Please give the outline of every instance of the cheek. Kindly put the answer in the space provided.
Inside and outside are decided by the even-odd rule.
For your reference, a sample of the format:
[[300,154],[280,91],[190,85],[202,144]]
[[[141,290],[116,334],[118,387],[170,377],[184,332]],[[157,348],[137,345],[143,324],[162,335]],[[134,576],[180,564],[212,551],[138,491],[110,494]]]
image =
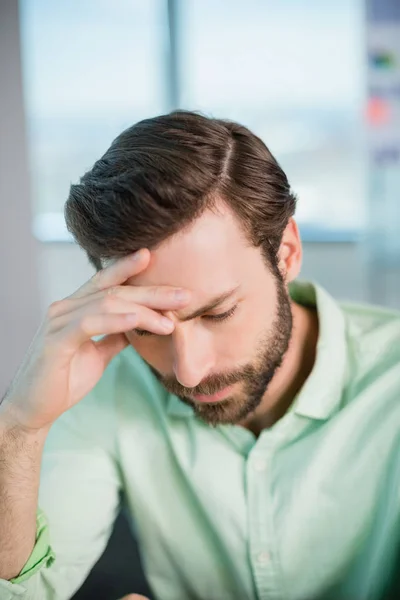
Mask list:
[[231,321],[226,323],[215,329],[214,334],[214,344],[216,355],[223,369],[224,364],[229,367],[231,365],[244,363],[253,359],[260,335],[267,330],[268,326],[265,319],[265,310],[263,314],[253,306],[241,307]]
[[275,307],[271,304],[271,300],[258,295],[241,310],[228,329],[226,342],[229,347],[239,349],[243,355],[252,356],[257,349],[260,339],[265,339],[265,336],[271,331],[275,317]]

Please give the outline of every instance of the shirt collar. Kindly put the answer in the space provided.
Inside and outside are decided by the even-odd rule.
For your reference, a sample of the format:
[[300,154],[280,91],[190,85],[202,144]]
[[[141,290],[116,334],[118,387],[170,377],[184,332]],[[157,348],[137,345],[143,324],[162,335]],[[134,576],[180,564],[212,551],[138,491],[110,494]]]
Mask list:
[[340,407],[341,401],[347,378],[348,353],[346,333],[346,325],[344,315],[338,303],[321,287],[315,284],[297,281],[290,284],[290,294],[293,300],[303,305],[313,306],[317,309],[319,324],[319,334],[316,351],[316,359],[312,371],[292,404],[292,409],[295,414],[319,420],[325,420],[332,416]]
[[194,417],[194,411],[192,407],[188,405],[183,402],[175,395],[169,393],[167,401],[167,414],[172,416],[179,417]]
[[[292,404],[292,411],[299,415],[318,420],[326,420],[339,409],[346,378],[347,352],[345,320],[342,312],[336,301],[319,285],[297,281],[291,283],[289,287],[290,294],[293,300],[300,304],[317,308],[319,323],[319,337],[316,352],[316,360],[311,373]],[[175,395],[169,393],[167,401],[167,413],[172,416],[183,417],[195,416],[192,407],[184,403]]]

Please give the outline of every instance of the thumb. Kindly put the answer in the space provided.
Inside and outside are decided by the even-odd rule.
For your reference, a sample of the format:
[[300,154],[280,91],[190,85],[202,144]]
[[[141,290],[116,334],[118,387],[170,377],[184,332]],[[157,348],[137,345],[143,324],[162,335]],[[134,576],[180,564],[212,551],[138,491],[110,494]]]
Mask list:
[[[105,366],[120,352],[129,345],[128,339],[121,333],[117,333],[115,334],[109,334],[105,336],[100,340],[95,342],[96,347],[99,352],[102,356]],[[123,598],[120,600],[125,600],[125,598],[131,599],[132,596],[140,600],[144,596],[130,594],[130,595]]]

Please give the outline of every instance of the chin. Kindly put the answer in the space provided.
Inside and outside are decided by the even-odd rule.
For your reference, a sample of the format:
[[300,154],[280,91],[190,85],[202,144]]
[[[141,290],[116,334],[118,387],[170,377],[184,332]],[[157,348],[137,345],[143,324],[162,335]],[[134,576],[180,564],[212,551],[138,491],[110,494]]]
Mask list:
[[209,425],[213,426],[222,425],[236,425],[241,423],[256,410],[262,400],[262,396],[258,398],[251,397],[245,400],[237,396],[232,397],[216,402],[202,402],[202,403],[191,401],[189,402],[194,409],[196,416]]

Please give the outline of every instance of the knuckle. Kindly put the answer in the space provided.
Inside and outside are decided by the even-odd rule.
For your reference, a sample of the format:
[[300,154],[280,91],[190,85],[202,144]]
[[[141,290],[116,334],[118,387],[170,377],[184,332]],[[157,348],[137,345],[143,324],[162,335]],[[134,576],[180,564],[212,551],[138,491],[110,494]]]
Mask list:
[[117,303],[117,299],[115,293],[114,295],[106,294],[101,301],[101,308],[102,310],[107,312],[111,311],[115,309]]
[[45,321],[43,324],[42,330],[44,339],[47,340],[54,334],[54,332],[58,330],[58,319],[54,318],[53,319]]
[[65,301],[59,300],[60,301],[55,301],[50,304],[47,311],[48,317],[52,319],[60,314],[63,310],[65,306]]
[[120,288],[119,286],[113,286],[109,288],[108,288],[106,292],[107,296],[115,296],[119,294]]

